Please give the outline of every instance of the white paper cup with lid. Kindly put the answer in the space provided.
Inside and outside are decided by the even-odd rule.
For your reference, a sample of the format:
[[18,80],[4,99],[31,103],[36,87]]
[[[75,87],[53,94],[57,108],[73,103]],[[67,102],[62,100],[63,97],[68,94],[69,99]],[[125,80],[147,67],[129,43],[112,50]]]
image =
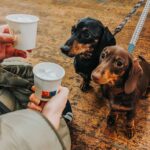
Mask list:
[[65,74],[65,70],[59,65],[54,63],[47,62],[43,62],[34,66],[33,70],[34,76],[34,81],[35,89],[35,94],[39,99],[43,101],[47,101],[58,92],[58,89],[61,84],[62,78],[63,78]]
[[6,21],[10,29],[11,35],[12,33],[15,37],[16,35],[17,41],[15,45],[15,48],[21,50],[27,50],[34,49],[36,46],[37,27],[39,19],[37,16],[30,15],[26,14],[12,14],[7,16],[6,17]]

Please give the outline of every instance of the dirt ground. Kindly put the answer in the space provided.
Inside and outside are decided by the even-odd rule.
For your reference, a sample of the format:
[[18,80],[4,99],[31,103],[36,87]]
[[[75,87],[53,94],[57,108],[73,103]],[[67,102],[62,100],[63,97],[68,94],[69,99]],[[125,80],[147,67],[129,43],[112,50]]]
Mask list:
[[[38,29],[37,46],[30,55],[28,61],[34,64],[43,61],[55,62],[63,66],[66,71],[66,75],[63,81],[63,85],[69,87],[70,91],[70,95],[69,98],[73,107],[74,119],[70,127],[72,142],[72,150],[146,150],[150,149],[150,98],[140,101],[137,111],[136,124],[136,135],[130,140],[128,140],[125,135],[124,123],[122,119],[119,119],[117,130],[117,135],[114,137],[109,137],[103,133],[106,126],[106,118],[109,110],[105,102],[99,100],[96,96],[96,85],[92,84],[95,87],[88,93],[82,93],[79,88],[81,81],[81,77],[74,72],[73,64],[73,60],[65,56],[61,53],[59,48],[66,40],[70,35],[71,26],[79,19],[88,16],[96,18],[102,21],[112,31],[123,19],[138,0],[75,0],[6,0],[0,1],[0,24],[5,24],[5,16],[12,13],[26,13],[36,15],[40,18]],[[150,14],[147,19],[139,39],[133,56],[142,55],[150,62]],[[123,31],[116,36],[117,42],[120,45],[127,48],[137,22],[142,10],[141,7],[136,14],[123,30]]]

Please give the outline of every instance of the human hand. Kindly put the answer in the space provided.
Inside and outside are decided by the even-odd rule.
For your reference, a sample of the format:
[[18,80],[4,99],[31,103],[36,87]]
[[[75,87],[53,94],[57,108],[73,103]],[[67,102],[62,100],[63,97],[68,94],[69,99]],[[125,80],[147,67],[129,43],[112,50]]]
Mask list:
[[39,111],[41,111],[44,116],[51,122],[56,129],[58,129],[59,128],[60,120],[62,113],[66,105],[66,104],[68,97],[69,92],[68,88],[64,87],[60,87],[58,94],[53,97],[47,102],[43,108],[40,105],[39,107],[40,101],[33,93],[30,97],[30,101],[32,102],[29,102],[28,107],[29,108]]
[[[21,57],[26,58],[27,56],[27,55],[26,51],[18,50],[14,48],[15,40],[16,42],[16,37],[10,34],[9,28],[8,25],[3,25],[1,26],[0,27],[0,61],[1,61],[6,58],[13,57],[13,56],[16,57]],[[29,51],[30,53],[30,50]]]

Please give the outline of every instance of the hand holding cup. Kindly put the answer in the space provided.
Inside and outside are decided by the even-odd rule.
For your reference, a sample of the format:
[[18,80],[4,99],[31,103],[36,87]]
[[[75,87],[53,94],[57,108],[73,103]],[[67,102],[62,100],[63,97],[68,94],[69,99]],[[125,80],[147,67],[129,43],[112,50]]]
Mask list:
[[18,49],[14,48],[14,47],[16,40],[15,36],[11,35],[10,32],[8,25],[4,25],[0,26],[0,61],[2,61],[6,58],[15,57],[21,57],[26,58],[27,56],[27,55],[26,51],[22,51]]
[[60,86],[59,89],[59,93],[58,91],[57,95],[53,96],[50,100],[51,101],[46,102],[45,106],[43,107],[39,106],[40,102],[40,99],[37,98],[35,94],[32,94],[30,97],[30,102],[28,104],[28,108],[38,111],[40,111],[53,125],[57,130],[59,128],[60,120],[62,113],[66,105],[68,97],[69,92],[68,88]]
[[42,101],[48,101],[51,97],[55,96],[58,91],[58,89],[61,84],[62,78],[63,78],[65,74],[65,70],[59,65],[54,63],[46,62],[42,62],[44,63],[40,63],[35,66],[34,66],[33,70],[34,76],[34,84],[36,88],[35,93],[36,96]]
[[15,42],[15,48],[21,50],[27,50],[34,49],[36,46],[37,27],[39,19],[37,16],[30,15],[26,14],[12,14],[7,16],[6,15],[6,20],[8,25],[9,25],[10,32],[11,34],[16,36],[17,38],[17,42]]

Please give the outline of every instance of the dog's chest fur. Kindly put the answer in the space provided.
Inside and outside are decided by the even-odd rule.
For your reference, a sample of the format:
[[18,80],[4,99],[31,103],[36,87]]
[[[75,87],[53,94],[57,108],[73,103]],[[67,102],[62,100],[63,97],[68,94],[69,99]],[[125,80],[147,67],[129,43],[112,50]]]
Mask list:
[[78,55],[78,56],[75,57],[74,61],[74,65],[76,73],[91,74],[91,73],[97,66],[99,62],[99,56],[95,57],[92,57],[92,56],[89,58],[82,58],[82,57]]
[[104,94],[108,100],[109,102],[110,108],[116,111],[129,111],[134,109],[135,107],[136,102],[137,100],[137,96],[135,96],[136,93],[134,92],[130,94],[126,94],[124,91],[118,92],[120,93],[115,93],[114,90],[110,89],[112,88],[107,87],[107,89]]

